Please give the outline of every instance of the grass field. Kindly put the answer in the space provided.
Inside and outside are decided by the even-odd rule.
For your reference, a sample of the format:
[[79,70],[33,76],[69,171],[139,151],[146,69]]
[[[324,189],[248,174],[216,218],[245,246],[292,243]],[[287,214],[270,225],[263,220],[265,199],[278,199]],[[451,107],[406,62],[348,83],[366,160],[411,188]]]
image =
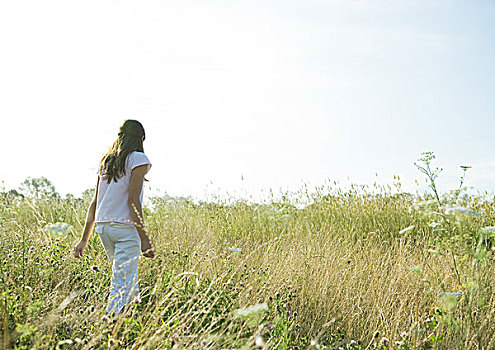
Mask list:
[[140,264],[141,296],[121,318],[108,318],[104,313],[111,270],[97,234],[93,234],[83,260],[77,260],[71,256],[72,247],[79,239],[89,199],[25,198],[4,194],[0,203],[1,250],[0,347],[12,349],[66,349],[158,349],[163,348],[192,349],[362,349],[379,348],[402,349],[495,349],[495,316],[493,248],[495,211],[493,198],[444,196],[441,207],[434,199],[394,193],[388,188],[352,188],[348,191],[320,188],[314,194],[298,193],[310,204],[301,208],[287,198],[266,204],[230,203],[195,203],[154,198],[145,210],[146,222],[157,249],[157,258],[153,260],[142,258]]

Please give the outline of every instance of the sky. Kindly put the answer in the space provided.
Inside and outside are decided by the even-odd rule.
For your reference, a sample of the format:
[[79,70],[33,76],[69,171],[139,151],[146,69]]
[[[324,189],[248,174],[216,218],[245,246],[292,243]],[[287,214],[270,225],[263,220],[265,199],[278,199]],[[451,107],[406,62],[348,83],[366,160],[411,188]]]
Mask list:
[[6,1],[0,4],[0,102],[2,163],[0,177],[6,189],[15,188],[27,177],[47,177],[60,193],[78,193],[96,185],[96,170],[100,159],[114,140],[124,119],[139,119],[146,129],[145,151],[154,166],[148,175],[150,192],[205,199],[216,191],[248,196],[272,190],[296,190],[305,184],[310,188],[329,182],[365,184],[392,183],[394,175],[400,176],[404,190],[415,191],[425,183],[414,162],[424,150],[436,152],[435,164],[444,169],[438,180],[441,192],[456,187],[461,174],[460,165],[471,165],[465,184],[479,191],[495,191],[495,100],[494,96],[495,68],[495,1],[403,0],[330,0],[168,1],[148,0],[28,1]]

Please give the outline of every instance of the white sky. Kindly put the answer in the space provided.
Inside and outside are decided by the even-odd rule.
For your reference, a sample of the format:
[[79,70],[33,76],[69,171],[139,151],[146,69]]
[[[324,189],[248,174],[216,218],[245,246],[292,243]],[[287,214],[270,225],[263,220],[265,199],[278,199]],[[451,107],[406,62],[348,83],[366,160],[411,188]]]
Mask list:
[[119,125],[127,118],[140,119],[146,130],[145,150],[154,165],[149,175],[152,187],[174,195],[201,197],[207,192],[217,190],[250,194],[262,189],[297,188],[304,182],[314,186],[327,180],[371,184],[375,181],[389,183],[399,174],[407,191],[416,189],[415,180],[422,178],[412,164],[424,150],[434,150],[438,165],[446,168],[440,178],[440,188],[445,190],[457,185],[461,164],[473,165],[466,183],[480,190],[495,191],[494,83],[495,79],[495,3],[491,1],[393,0],[360,1],[354,0],[214,1],[58,1],[12,1],[0,3],[0,101],[2,162],[0,176],[7,188],[16,188],[25,177],[45,176],[53,182],[60,193],[78,193],[94,185],[97,162],[116,137]]

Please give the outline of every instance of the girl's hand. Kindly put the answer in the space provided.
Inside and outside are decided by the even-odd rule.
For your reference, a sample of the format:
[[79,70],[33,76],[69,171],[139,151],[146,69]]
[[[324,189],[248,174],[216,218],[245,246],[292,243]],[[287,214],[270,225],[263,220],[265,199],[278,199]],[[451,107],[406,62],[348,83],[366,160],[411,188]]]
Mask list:
[[75,257],[78,258],[82,258],[83,254],[83,252],[85,249],[88,243],[87,241],[81,240],[74,248],[73,252]]
[[152,244],[149,238],[150,237],[145,236],[145,237],[141,239],[141,251],[142,251],[144,256],[150,258],[154,258],[155,256],[155,252]]

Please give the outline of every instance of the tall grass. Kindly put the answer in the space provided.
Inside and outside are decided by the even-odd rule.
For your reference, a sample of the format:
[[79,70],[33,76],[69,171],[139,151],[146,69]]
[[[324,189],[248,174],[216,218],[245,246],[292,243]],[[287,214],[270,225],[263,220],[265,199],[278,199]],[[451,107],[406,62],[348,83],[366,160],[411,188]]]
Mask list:
[[[404,194],[398,195],[385,188],[375,193],[354,186],[348,192],[321,188],[314,194],[301,193],[311,204],[299,209],[287,199],[266,204],[249,204],[243,201],[196,204],[157,198],[145,209],[146,223],[157,249],[157,259],[140,259],[141,297],[120,317],[106,317],[104,313],[111,270],[98,236],[93,234],[82,261],[71,257],[71,250],[82,230],[87,201],[76,199],[25,199],[4,195],[0,204],[1,250],[0,348],[156,349],[160,348],[197,349],[302,348],[338,349],[393,348],[409,349],[424,348],[489,349],[495,347],[495,302],[492,289],[495,284],[491,230],[481,228],[492,225],[495,217],[493,200],[464,196],[454,204],[480,212],[483,216],[471,216],[458,210],[449,215],[437,202]],[[45,231],[45,225],[64,221],[73,227],[68,233],[59,235]]]

